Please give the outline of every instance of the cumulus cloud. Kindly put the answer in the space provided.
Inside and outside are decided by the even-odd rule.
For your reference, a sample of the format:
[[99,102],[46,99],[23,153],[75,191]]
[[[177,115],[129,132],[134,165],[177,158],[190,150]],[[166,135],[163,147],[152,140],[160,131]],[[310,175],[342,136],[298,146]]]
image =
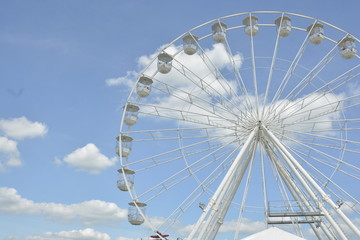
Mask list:
[[253,221],[249,219],[245,218],[243,218],[239,226],[238,223],[236,220],[231,221],[227,221],[220,227],[219,232],[234,232],[238,229],[240,229],[240,234],[249,234],[258,232],[261,230],[266,228],[266,224],[263,222],[257,221]]
[[[243,218],[239,226],[238,222],[236,220],[226,221],[222,224],[219,230],[219,233],[223,233],[234,232],[238,229],[240,229],[240,234],[244,235],[245,234],[250,234],[258,232],[264,229],[266,229],[266,225],[264,222],[256,221],[247,218]],[[195,226],[191,224],[185,226],[178,223],[173,226],[173,227],[177,232],[179,235],[183,236],[187,236],[190,234],[194,227]]]
[[93,225],[102,224],[125,220],[127,217],[127,210],[119,208],[115,203],[98,200],[92,200],[74,204],[48,203],[45,202],[37,203],[31,200],[24,198],[18,194],[17,190],[13,188],[2,187],[0,190],[0,213],[11,215],[40,215],[52,220],[64,223],[77,221],[85,225]]
[[43,234],[38,235],[34,235],[26,237],[20,237],[22,238],[11,236],[4,239],[8,240],[70,240],[68,239],[75,240],[111,240],[110,236],[108,234],[95,231],[96,230],[89,228],[85,228],[87,229],[79,230],[64,231],[56,232],[47,232]]
[[[233,233],[238,229],[240,229],[240,235],[247,235],[255,233],[260,231],[264,229],[266,229],[266,225],[264,222],[256,221],[247,218],[243,218],[240,224],[240,226],[236,220],[225,221],[221,226],[219,230],[220,237],[222,233]],[[189,235],[195,226],[191,224],[184,226],[180,226],[180,224],[176,224],[178,225],[172,227],[176,229],[176,230],[179,235],[184,237]]]
[[[181,50],[182,46],[172,45],[163,50],[171,55],[177,54],[172,62],[173,69],[168,74],[155,74],[157,70],[157,62],[156,57],[161,48],[154,53],[141,56],[138,60],[138,68],[145,69],[144,74],[153,77],[154,82],[152,96],[152,106],[141,106],[139,112],[152,115],[155,111],[158,115],[181,119],[186,118],[178,109],[185,109],[189,112],[199,113],[196,115],[189,113],[195,122],[210,124],[201,118],[207,118],[212,122],[219,122],[223,125],[227,126],[237,121],[239,115],[251,118],[255,113],[255,96],[249,91],[246,97],[236,95],[240,90],[233,69],[238,69],[242,66],[244,59],[240,52],[230,56],[222,43],[217,43],[189,57]],[[278,128],[280,124],[289,124],[303,120],[300,124],[288,130],[297,131],[306,124],[318,130],[331,129],[333,124],[328,121],[338,117],[339,100],[345,97],[344,93],[337,94],[329,93],[325,95],[317,93],[310,93],[293,100],[281,99],[271,104],[259,105],[260,110],[271,110],[266,120],[271,123],[278,119],[282,121],[273,127]],[[107,80],[108,85],[119,85],[131,87],[141,72],[133,70],[117,80]],[[225,99],[232,103],[227,106],[228,112],[220,110]],[[260,103],[265,101],[259,95]],[[136,93],[131,100],[136,101]],[[314,121],[322,122],[314,125]],[[115,82],[118,84],[109,84],[109,82]],[[224,116],[225,121],[218,116]]]
[[0,172],[5,170],[7,166],[8,167],[14,167],[21,166],[22,164],[20,157],[20,153],[17,147],[17,142],[9,139],[5,137],[0,137]]
[[[210,113],[203,109],[213,108],[209,104],[217,100],[216,96],[220,95],[224,96],[237,95],[233,93],[239,88],[234,75],[227,75],[227,80],[219,73],[223,71],[227,74],[231,73],[233,67],[238,68],[242,65],[243,58],[241,54],[236,54],[232,56],[233,63],[230,59],[228,54],[223,44],[213,44],[210,48],[202,50],[203,52],[189,56],[181,51],[182,46],[171,45],[164,50],[171,55],[178,53],[172,63],[173,68],[168,74],[154,74],[157,70],[157,60],[153,61],[156,57],[159,51],[152,54],[142,56],[138,59],[138,63],[140,70],[146,68],[145,75],[149,76],[153,76],[154,84],[154,89],[152,93],[153,99],[153,107],[145,106],[141,106],[141,112],[147,114],[156,112],[160,115],[172,118],[183,114],[176,110],[177,108],[186,109],[190,112],[194,112],[199,113],[194,117],[207,118]],[[122,87],[130,87],[128,83],[132,81],[132,86],[141,72],[131,71],[117,81]],[[214,115],[213,121],[218,121],[224,119]],[[228,113],[224,111],[216,114],[223,116]],[[184,70],[183,63],[186,63],[186,70]],[[136,100],[136,94],[131,100]],[[170,91],[168,95],[162,93]],[[191,104],[187,101],[191,97]],[[219,105],[217,109],[224,108]],[[170,109],[176,109],[171,112]],[[194,119],[195,122],[200,119]],[[183,71],[187,71],[185,75]]]
[[[87,229],[75,230],[66,231],[54,232],[47,232],[43,234],[38,234],[25,237],[21,237],[11,236],[6,237],[5,240],[70,240],[111,240],[111,237],[106,233],[98,232],[91,228],[85,228]],[[115,239],[117,240],[141,240],[141,238],[140,238],[119,237]]]
[[356,212],[360,212],[360,204],[349,201],[345,201],[343,205],[341,205],[341,209],[344,213],[348,215],[353,214]]
[[[202,56],[198,55],[197,54],[190,57],[181,51],[176,57],[176,62],[174,60],[173,64],[176,68],[177,62],[187,62],[186,66],[189,67],[192,72],[201,77],[209,74],[209,66],[212,71],[215,66],[218,70],[227,69],[231,69],[233,66],[225,49],[223,44],[215,44],[209,49],[204,49],[203,56],[206,56],[207,62],[211,62],[213,66],[208,65],[204,63]],[[139,76],[141,71],[132,70],[127,72],[126,75],[116,78],[111,78],[105,80],[107,86],[117,86],[119,85],[128,87],[132,87]],[[144,73],[147,75],[152,76],[157,69],[157,61],[152,61],[163,47],[160,47],[156,52],[148,55],[144,55],[138,58],[137,62],[138,64],[138,68],[142,70],[149,65],[147,69]],[[188,81],[184,81],[184,76],[176,71],[172,71],[165,75],[160,75],[156,76],[157,79],[162,80],[170,77],[172,86],[183,87],[191,87]],[[243,58],[240,54],[236,54],[232,56],[236,68],[240,68]],[[183,47],[172,45],[167,48],[166,52],[172,55],[179,51]],[[210,82],[208,83],[214,82],[214,75],[213,77],[204,80]]]
[[0,172],[5,171],[9,167],[17,167],[22,165],[22,161],[20,158],[20,152],[18,149],[18,141],[27,138],[32,138],[45,136],[48,131],[47,125],[39,122],[33,122],[29,120],[25,117],[20,117],[18,118],[4,119],[0,119],[0,133],[4,136],[0,136]]
[[[98,174],[108,168],[114,165],[117,157],[109,158],[101,153],[95,144],[90,143],[85,146],[81,148],[76,149],[71,153],[64,157],[63,162],[79,170],[88,172],[94,174]],[[59,159],[56,159],[56,164],[59,165]]]
[[[177,119],[193,119],[185,123],[191,126],[191,122],[207,124],[220,123],[224,126],[233,126],[233,122],[238,121],[238,116],[246,116],[250,119],[254,114],[255,108],[246,105],[255,106],[255,96],[249,93],[246,98],[237,95],[239,88],[235,75],[231,75],[233,68],[239,69],[244,61],[243,56],[238,53],[231,56],[231,61],[223,44],[216,43],[209,48],[204,49],[203,52],[189,56],[181,51],[181,46],[172,45],[164,50],[171,55],[178,53],[172,63],[173,68],[168,74],[158,74],[154,75],[157,69],[157,60],[153,61],[159,51],[148,55],[141,56],[138,60],[138,66],[141,70],[147,67],[143,74],[154,77],[152,106],[140,106],[140,112],[146,114],[151,114],[155,112],[159,115]],[[337,110],[339,101],[345,97],[343,93],[337,94],[329,93],[325,95],[313,93],[291,100],[281,99],[271,104],[259,105],[260,113],[264,108],[266,113],[271,110],[267,118],[269,124],[278,129],[282,125],[290,125],[301,120],[299,124],[292,127],[288,126],[286,130],[296,132],[308,125],[318,130],[332,129],[332,124],[329,120],[336,119],[339,115]],[[118,78],[117,84],[128,87],[132,86],[140,72],[130,70],[125,76]],[[223,100],[219,96],[224,97],[234,104],[226,106],[229,111],[223,111]],[[291,138],[295,135],[287,132]],[[263,102],[261,94],[259,102]],[[273,121],[278,119],[282,120],[279,122]],[[318,121],[315,126],[313,121]],[[187,109],[180,113],[181,109]],[[220,76],[224,73],[229,75]],[[182,64],[185,64],[186,71]],[[164,84],[169,84],[172,88]],[[246,136],[248,134],[238,134]]]
[[46,125],[42,123],[38,122],[33,122],[29,120],[25,117],[18,117],[20,118],[4,119],[0,119],[0,131],[1,131],[8,137],[20,140],[26,138],[33,138],[38,137],[45,136],[48,131],[48,129]]
[[128,71],[125,76],[116,78],[110,78],[105,80],[107,86],[111,86],[124,85],[130,88],[131,87],[133,86],[138,75],[139,74],[135,71]]

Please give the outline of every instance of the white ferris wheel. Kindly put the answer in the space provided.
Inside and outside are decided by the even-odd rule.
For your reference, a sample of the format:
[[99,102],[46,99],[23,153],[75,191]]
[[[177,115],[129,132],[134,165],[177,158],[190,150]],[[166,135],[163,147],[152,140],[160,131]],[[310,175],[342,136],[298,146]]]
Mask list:
[[233,239],[240,239],[249,223],[263,227],[278,225],[286,226],[299,236],[305,236],[310,229],[315,239],[360,239],[360,105],[359,56],[356,50],[359,39],[347,32],[331,24],[318,19],[288,12],[264,11],[255,11],[236,14],[218,18],[193,28],[159,50],[139,76],[125,104],[119,133],[117,149],[120,161],[118,189],[130,193],[128,221],[134,225],[147,224],[155,233],[154,239],[213,239],[226,228],[233,230]]

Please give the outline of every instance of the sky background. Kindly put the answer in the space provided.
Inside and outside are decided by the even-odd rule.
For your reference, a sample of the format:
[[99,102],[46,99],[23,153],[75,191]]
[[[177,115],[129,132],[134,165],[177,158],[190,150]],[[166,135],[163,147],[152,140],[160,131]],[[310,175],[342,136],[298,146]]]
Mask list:
[[161,46],[171,41],[189,29],[209,20],[234,13],[259,10],[272,10],[292,12],[318,18],[344,29],[356,36],[360,35],[360,17],[358,11],[360,4],[359,0],[337,1],[329,0],[311,1],[307,0],[299,1],[206,1],[124,0],[110,1],[80,0],[74,1],[0,0],[0,231],[0,239],[86,239],[121,240],[139,237],[138,230],[127,222],[126,210],[129,196],[116,189],[118,163],[114,154],[115,138],[119,131],[123,105],[129,93],[128,89],[106,85],[108,79],[126,76],[129,71],[139,71],[138,57],[153,53]]

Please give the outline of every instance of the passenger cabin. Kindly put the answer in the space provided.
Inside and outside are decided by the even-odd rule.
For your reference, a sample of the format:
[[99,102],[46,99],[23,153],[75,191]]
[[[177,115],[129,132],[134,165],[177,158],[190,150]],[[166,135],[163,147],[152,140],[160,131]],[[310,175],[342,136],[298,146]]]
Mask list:
[[141,76],[143,77],[140,77],[137,83],[136,89],[137,95],[143,98],[149,96],[151,92],[151,86],[153,82],[153,80],[145,76]]
[[129,203],[128,214],[128,221],[133,225],[139,225],[143,224],[145,220],[142,214],[146,213],[145,212],[145,208],[147,205],[147,204],[139,202],[131,202]]
[[139,107],[135,105],[129,104],[127,106],[126,104],[125,114],[124,123],[129,126],[130,126],[134,125],[137,121],[138,119],[137,114],[138,116]]
[[275,20],[275,23],[277,27],[277,31],[279,35],[279,36],[283,37],[287,37],[291,32],[291,19],[289,17],[285,16],[281,16]]
[[217,22],[212,25],[213,35],[214,41],[220,43],[225,41],[226,37],[226,33],[227,25],[221,22]]
[[250,36],[254,36],[258,33],[259,29],[258,24],[258,18],[255,16],[249,16],[244,19],[243,20],[243,24],[245,25],[245,29],[244,30],[246,34],[246,35]]
[[347,37],[343,39],[338,43],[341,56],[345,59],[350,59],[354,57],[356,55],[357,51],[354,38],[348,37]]
[[120,173],[119,178],[117,182],[117,187],[122,191],[128,191],[132,189],[134,184],[134,178],[135,172],[129,169],[123,168],[117,170]]
[[159,54],[158,57],[157,67],[159,72],[165,74],[169,72],[172,68],[172,63],[173,57],[168,54],[164,52],[163,52]]
[[315,23],[307,27],[307,31],[309,32],[309,38],[310,42],[316,45],[321,43],[323,41],[324,37],[324,32],[323,25],[319,23]]
[[[116,151],[115,151],[118,156],[120,156],[120,148],[119,144],[121,143],[121,158],[122,157],[126,158],[127,157],[130,155],[132,148],[132,144],[133,138],[129,136],[123,135],[115,137],[117,141],[116,146]],[[119,141],[121,140],[121,142]]]
[[192,55],[196,53],[198,46],[197,48],[198,37],[189,34],[184,37],[183,38],[183,48],[184,52],[188,55]]

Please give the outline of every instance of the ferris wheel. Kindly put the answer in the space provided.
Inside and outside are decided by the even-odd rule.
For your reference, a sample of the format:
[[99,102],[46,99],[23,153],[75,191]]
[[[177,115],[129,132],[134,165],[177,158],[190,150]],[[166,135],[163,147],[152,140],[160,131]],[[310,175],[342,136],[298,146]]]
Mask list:
[[148,224],[159,239],[179,238],[186,239],[215,239],[218,234],[227,234],[232,229],[232,239],[241,239],[251,224],[260,228],[282,224],[299,236],[305,236],[310,229],[315,239],[343,239],[360,238],[359,222],[360,216],[360,79],[359,56],[356,50],[359,39],[347,32],[331,24],[318,19],[293,13],[272,11],[255,11],[235,14],[215,19],[193,28],[162,48],[149,60],[146,68],[142,71],[125,104],[116,148],[120,161],[118,189],[130,193],[128,221],[134,225]]

